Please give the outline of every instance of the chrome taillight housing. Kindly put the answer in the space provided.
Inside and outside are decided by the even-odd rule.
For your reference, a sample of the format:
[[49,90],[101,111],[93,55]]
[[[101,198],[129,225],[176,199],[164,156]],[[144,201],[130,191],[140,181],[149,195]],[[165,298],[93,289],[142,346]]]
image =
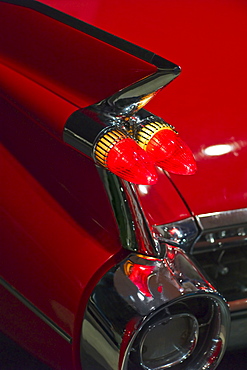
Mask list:
[[150,101],[157,92],[179,75],[181,68],[170,62],[164,61],[164,67],[159,67],[155,73],[121,90],[100,102],[78,111],[69,117],[64,128],[64,141],[86,155],[93,158],[97,164],[117,175],[123,179],[137,184],[148,185],[156,183],[158,178],[155,166],[162,167],[165,171],[186,175],[193,174],[196,170],[196,165],[191,151],[172,126],[165,123],[162,119],[144,111],[142,107]]
[[227,305],[222,298],[200,273],[183,251],[176,247],[167,246],[166,256],[162,259],[135,254],[131,255],[105,274],[96,286],[90,297],[82,325],[81,354],[82,367],[86,369],[90,366],[96,370],[139,370],[148,369],[152,370],[171,369],[215,369],[226,349],[226,340],[229,328],[229,313]]

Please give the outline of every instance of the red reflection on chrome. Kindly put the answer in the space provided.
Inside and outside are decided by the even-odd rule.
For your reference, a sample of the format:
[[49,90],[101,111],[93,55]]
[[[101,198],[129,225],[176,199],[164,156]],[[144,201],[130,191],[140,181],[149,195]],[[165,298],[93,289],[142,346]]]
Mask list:
[[156,164],[158,166],[169,172],[177,174],[187,175],[191,175],[195,173],[197,168],[195,160],[191,151],[189,147],[183,141],[176,132],[169,128],[164,128],[153,135],[147,145],[146,151],[152,157]]
[[133,317],[127,324],[124,331],[120,349],[119,362],[120,369],[126,353],[126,351],[130,341],[134,334],[138,329],[138,327],[140,319],[139,317]]
[[149,277],[153,274],[155,267],[156,266],[147,266],[139,264],[133,264],[130,260],[125,263],[124,269],[126,274],[129,278],[137,287],[140,291],[142,293],[147,297],[152,297],[152,295],[149,289],[148,285],[148,281]]
[[216,361],[217,361],[220,355],[222,349],[223,343],[220,337],[216,342],[215,340],[215,344],[212,349],[212,352],[208,360],[208,364],[206,365],[211,365]]
[[167,246],[167,257],[171,263],[172,262],[173,262],[175,258],[177,253],[176,254],[176,250],[175,248],[171,246]]
[[157,183],[157,172],[153,161],[150,157],[133,139],[129,138],[124,138],[116,143],[110,150],[107,157],[106,163],[109,170],[125,180],[138,184],[147,185],[151,185]]

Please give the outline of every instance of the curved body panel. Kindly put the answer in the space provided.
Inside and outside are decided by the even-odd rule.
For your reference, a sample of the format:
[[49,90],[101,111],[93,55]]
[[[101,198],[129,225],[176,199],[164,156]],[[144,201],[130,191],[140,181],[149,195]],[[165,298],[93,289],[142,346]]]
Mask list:
[[[105,5],[104,0],[86,2],[79,6],[77,1],[61,2],[54,0],[46,0],[45,3],[115,35],[147,49],[182,66],[181,76],[149,103],[147,109],[174,125],[192,149],[197,161],[198,172],[192,177],[171,176],[194,215],[246,207],[246,168],[245,164],[247,135],[245,125],[247,118],[245,92],[247,77],[244,69],[247,62],[247,52],[244,46],[247,35],[246,23],[247,19],[246,4],[245,0],[231,1],[211,0],[206,2],[175,0],[149,2],[140,0],[135,2],[126,1],[120,6],[113,0]],[[227,145],[225,154],[223,148],[217,147],[212,154],[207,154],[206,148],[217,145]]]
[[[1,246],[0,251],[1,329],[49,365],[58,369],[89,369],[93,360],[102,369],[118,370],[180,368],[185,364],[194,369],[215,368],[227,345],[229,312],[225,301],[213,286],[229,300],[233,318],[247,317],[246,292],[246,220],[235,220],[235,215],[246,214],[246,171],[245,166],[247,133],[243,123],[246,119],[244,86],[247,82],[247,74],[240,68],[247,63],[247,54],[241,43],[246,39],[246,5],[244,1],[211,1],[205,2],[175,0],[126,2],[104,1],[26,1],[0,1],[1,34],[0,47],[0,90],[1,128],[0,165],[3,176],[0,183],[1,201]],[[133,119],[140,98],[146,100],[146,87],[149,93],[147,111],[141,110],[141,114],[161,117],[176,128],[192,150],[198,165],[198,172],[192,176],[171,175],[158,168],[156,185],[137,185],[121,179],[97,165],[90,151],[70,147],[64,133],[74,118],[93,107],[114,106],[114,119],[119,123]],[[191,334],[187,336],[181,353],[163,352],[155,362],[149,349],[149,321],[156,329],[156,318],[160,315],[157,326],[182,323]],[[200,315],[192,310],[197,298],[209,315],[204,317],[211,340],[198,342]],[[168,73],[160,85],[160,72],[182,65],[182,74],[151,100],[161,87],[175,78]],[[91,336],[91,329],[113,351],[110,360]],[[79,117],[83,135],[73,131],[75,140],[83,141],[90,125]],[[224,281],[231,281],[233,270],[234,292],[229,291]],[[119,312],[123,302],[128,314],[114,311],[114,298]],[[233,338],[230,343],[239,345],[247,338]],[[174,322],[169,310],[176,305]],[[153,78],[157,83],[157,89],[152,89]],[[201,351],[209,353],[209,357],[203,357]],[[198,352],[192,351],[199,342]],[[96,118],[97,125],[101,118],[100,114]]]

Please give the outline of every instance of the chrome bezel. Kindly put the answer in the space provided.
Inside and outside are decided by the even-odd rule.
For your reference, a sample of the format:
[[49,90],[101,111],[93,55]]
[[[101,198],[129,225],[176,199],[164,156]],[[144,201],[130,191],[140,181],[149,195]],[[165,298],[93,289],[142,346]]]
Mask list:
[[[181,249],[168,246],[166,257],[162,259],[135,254],[131,254],[119,264],[106,273],[96,286],[91,295],[86,309],[82,327],[81,348],[81,359],[83,368],[87,368],[88,362],[92,361],[94,370],[102,369],[113,370],[119,369],[128,370],[129,357],[137,339],[137,346],[141,343],[138,336],[142,334],[143,327],[149,324],[153,318],[159,320],[159,313],[163,312],[169,316],[173,314],[171,310],[183,309],[184,303],[190,315],[190,307],[195,307],[195,302],[212,307],[212,314],[201,323],[203,327],[208,324],[208,338],[207,345],[198,346],[195,361],[204,361],[201,351],[210,351],[214,341],[221,340],[223,347],[220,355],[215,364],[219,361],[224,352],[229,329],[229,310],[223,299],[205,279],[190,259]],[[137,282],[129,277],[128,273],[129,269],[124,267],[129,262],[136,266],[140,266],[150,272],[150,276],[146,276],[146,289],[142,290]]]
[[[180,358],[171,360],[167,363],[162,365],[158,364],[153,366],[145,361],[143,357],[143,352],[144,342],[147,336],[149,330],[150,331],[155,325],[163,325],[165,320],[159,319],[154,323],[151,325],[147,321],[145,325],[149,327],[143,333],[142,338],[140,342],[140,361],[141,367],[142,365],[144,369],[159,370],[165,369],[170,367],[181,363],[182,362],[191,355],[197,343],[199,334],[199,326],[197,321],[195,317],[189,313],[184,312],[184,313],[177,314],[167,317],[166,316],[166,320],[165,324],[169,323],[170,322],[174,319],[180,317],[178,318],[189,317],[193,322],[193,331],[191,334],[192,339],[190,347]],[[162,313],[160,309],[157,313],[156,311],[156,316],[158,316]]]

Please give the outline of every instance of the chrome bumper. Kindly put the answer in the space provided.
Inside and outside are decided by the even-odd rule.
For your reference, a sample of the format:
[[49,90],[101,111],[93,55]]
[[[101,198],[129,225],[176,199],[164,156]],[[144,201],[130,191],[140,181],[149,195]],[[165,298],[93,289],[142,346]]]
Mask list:
[[154,370],[167,368],[176,369],[214,369],[222,357],[226,347],[226,338],[228,337],[230,317],[228,307],[222,298],[202,275],[184,252],[176,247],[167,246],[165,258],[148,257],[143,255],[133,254],[105,274],[96,286],[89,300],[83,322],[81,340],[81,361],[83,369],[126,370],[150,369]]

